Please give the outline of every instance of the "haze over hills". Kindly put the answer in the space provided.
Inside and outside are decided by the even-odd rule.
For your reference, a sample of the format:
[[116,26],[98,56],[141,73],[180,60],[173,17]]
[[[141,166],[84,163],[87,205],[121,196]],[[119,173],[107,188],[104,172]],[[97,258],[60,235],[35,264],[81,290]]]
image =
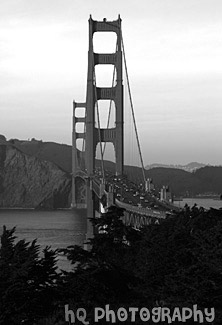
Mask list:
[[[30,140],[24,140],[12,139],[8,141],[13,144],[20,150],[29,155],[33,155],[39,159],[48,160],[58,165],[59,167],[68,172],[71,172],[71,146],[69,145],[52,142],[45,142],[34,139]],[[168,168],[181,169],[190,172],[192,172],[200,168],[207,166],[206,164],[196,162],[192,162],[185,165],[178,165],[170,164],[170,165],[158,163],[151,164],[146,166],[145,169],[148,170],[155,168]]]
[[171,165],[166,164],[156,163],[149,165],[146,166],[145,169],[149,170],[149,169],[161,167],[162,168],[169,168],[180,169],[184,170],[188,172],[192,172],[200,168],[207,166],[206,164],[196,162],[192,162],[185,165],[179,165],[169,164]]

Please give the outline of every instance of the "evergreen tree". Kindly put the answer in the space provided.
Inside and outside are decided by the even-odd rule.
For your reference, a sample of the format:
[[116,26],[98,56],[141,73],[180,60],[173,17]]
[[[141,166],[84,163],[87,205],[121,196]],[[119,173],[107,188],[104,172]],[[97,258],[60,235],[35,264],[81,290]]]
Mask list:
[[53,311],[54,305],[54,299],[56,291],[56,281],[58,276],[56,270],[56,252],[52,251],[49,246],[43,250],[43,257],[39,257],[40,249],[35,240],[30,243],[20,239],[16,244],[15,241],[16,237],[14,236],[15,228],[8,231],[4,225],[1,238],[0,259],[0,324],[4,325],[23,324],[33,324],[36,320],[46,316]]
[[71,246],[63,250],[74,266],[74,271],[68,273],[64,272],[64,278],[61,287],[62,296],[66,298],[66,302],[74,309],[81,307],[86,308],[89,318],[92,317],[94,307],[99,306],[104,306],[109,303],[116,310],[121,306],[133,306],[139,298],[139,294],[133,289],[135,283],[139,280],[131,271],[127,265],[131,251],[131,244],[138,239],[139,233],[131,227],[125,226],[121,219],[123,215],[123,209],[114,207],[110,207],[107,212],[101,215],[101,217],[92,221],[94,225],[98,230],[94,237],[90,241],[91,251],[86,251],[78,246]]
[[[123,224],[121,218],[123,211],[112,206],[105,215],[93,221],[99,230],[97,235],[90,241],[92,249],[88,252],[76,246],[67,249],[66,253],[75,267],[75,271],[66,275],[66,295],[74,309],[80,306],[91,309],[95,306],[103,306],[109,303],[114,309],[123,306],[134,306],[141,307],[146,306],[150,308],[161,306],[170,308],[179,307],[192,307],[195,303],[200,308],[216,308],[216,319],[213,324],[221,324],[222,308],[222,280],[221,276],[222,270],[222,230],[221,211],[211,209],[210,212],[196,206],[192,208],[187,207],[173,218],[166,219],[160,224],[151,224],[138,231]],[[191,320],[188,324],[192,324],[193,320]]]
[[[39,247],[35,241],[28,243],[22,240],[15,243],[14,228],[10,231],[4,228],[1,240],[2,245],[0,249],[0,324],[43,324],[52,325],[64,323],[64,305],[69,304],[69,309],[85,308],[87,312],[87,320],[93,323],[93,312],[95,307],[103,307],[108,303],[112,309],[116,310],[120,307],[146,307],[150,309],[158,306],[167,307],[173,310],[174,307],[191,307],[196,303],[200,309],[214,307],[216,311],[216,318],[213,325],[222,325],[222,211],[213,209],[206,211],[202,208],[186,206],[184,210],[175,216],[165,220],[159,224],[154,223],[138,230],[122,223],[123,210],[116,207],[110,207],[106,213],[99,218],[92,221],[98,233],[90,240],[91,251],[86,251],[78,246],[71,246],[62,250],[73,264],[73,271],[56,274],[56,252],[52,251],[46,246],[43,257],[39,258]],[[108,324],[105,320],[99,324]],[[135,324],[144,323],[139,320]],[[192,320],[186,324],[194,324]]]

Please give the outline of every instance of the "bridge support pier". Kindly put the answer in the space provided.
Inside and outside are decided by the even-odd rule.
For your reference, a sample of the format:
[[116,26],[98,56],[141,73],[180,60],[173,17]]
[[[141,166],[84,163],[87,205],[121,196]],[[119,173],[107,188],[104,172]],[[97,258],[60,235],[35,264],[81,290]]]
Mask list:
[[109,188],[107,195],[107,208],[113,205],[114,205],[114,192],[112,187],[110,185]]
[[87,217],[86,224],[87,228],[86,239],[84,245],[84,249],[86,250],[90,250],[91,246],[89,242],[89,240],[93,238],[95,232],[94,230],[94,226],[92,223],[91,219],[94,219],[95,217],[95,209],[94,194],[92,190],[92,186],[91,181],[90,179],[87,179],[86,186],[86,193],[87,211]]

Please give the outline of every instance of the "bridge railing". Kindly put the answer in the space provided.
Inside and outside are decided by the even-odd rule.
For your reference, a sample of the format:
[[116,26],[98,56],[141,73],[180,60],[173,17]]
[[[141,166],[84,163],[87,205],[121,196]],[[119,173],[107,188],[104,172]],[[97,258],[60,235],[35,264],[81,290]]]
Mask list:
[[139,214],[142,216],[153,217],[159,219],[165,219],[166,217],[166,213],[162,211],[159,211],[149,210],[145,208],[142,208],[138,207],[122,202],[117,199],[115,199],[115,204],[120,207],[123,208],[124,208],[128,211],[134,213]]

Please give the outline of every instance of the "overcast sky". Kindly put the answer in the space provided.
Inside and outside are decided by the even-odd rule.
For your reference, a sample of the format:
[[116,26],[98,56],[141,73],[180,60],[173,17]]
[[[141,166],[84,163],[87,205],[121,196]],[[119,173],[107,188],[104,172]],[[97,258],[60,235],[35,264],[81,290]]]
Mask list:
[[[145,165],[156,162],[185,164],[193,160],[214,165],[222,164],[222,157],[220,145],[222,128],[222,0],[216,0],[47,0],[0,0],[0,133],[7,137],[24,139],[33,138],[71,144],[72,100],[85,102],[87,69],[88,33],[88,18],[91,13],[94,20],[101,20],[105,17],[109,20],[116,20],[120,13],[122,20],[122,28],[134,107]],[[100,40],[97,50],[102,50],[106,43]]]

